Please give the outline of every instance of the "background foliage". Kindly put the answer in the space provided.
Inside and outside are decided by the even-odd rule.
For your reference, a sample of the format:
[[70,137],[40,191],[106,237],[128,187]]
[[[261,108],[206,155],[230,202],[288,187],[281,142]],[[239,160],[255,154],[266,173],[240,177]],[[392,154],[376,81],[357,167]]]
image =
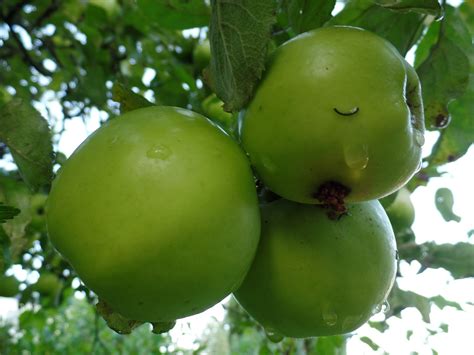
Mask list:
[[[127,337],[112,333],[94,311],[95,297],[79,281],[74,272],[49,244],[44,223],[44,205],[52,175],[65,159],[57,145],[68,121],[79,117],[86,121],[95,115],[102,123],[123,111],[151,104],[181,106],[205,114],[234,136],[238,122],[238,111],[245,107],[260,79],[268,57],[277,46],[304,31],[327,25],[351,25],[366,28],[391,41],[403,55],[411,56],[422,82],[427,129],[440,133],[431,154],[423,160],[422,170],[407,184],[411,191],[440,175],[443,167],[463,156],[474,140],[474,51],[473,46],[474,2],[466,1],[455,7],[432,0],[353,0],[341,2],[318,0],[236,0],[232,1],[214,0],[88,0],[3,0],[0,4],[0,159],[4,166],[16,167],[0,170],[0,274],[0,291],[13,282],[13,296],[20,301],[21,313],[18,320],[0,323],[0,353],[15,354],[24,351],[28,353],[165,353],[192,350],[178,349],[168,335],[154,335],[144,325]],[[202,339],[197,339],[192,352],[251,354],[343,354],[347,341],[344,336],[302,340],[287,339],[275,344],[235,303],[229,302],[225,320],[210,327]],[[409,224],[396,229],[400,261],[421,263],[420,273],[431,268],[447,269],[455,279],[474,277],[474,246],[469,240],[456,244],[418,243]],[[431,305],[461,309],[465,306],[437,296],[429,298],[395,287],[389,299],[390,307],[384,318],[396,317],[406,307],[415,307],[429,323]],[[446,222],[459,220],[452,210],[453,196],[449,190],[441,188],[436,197],[436,205]],[[382,332],[389,327],[386,320],[370,324]],[[21,270],[27,277],[20,280],[11,277],[13,270]],[[362,338],[374,350],[379,347],[370,338]],[[224,101],[227,112],[223,112],[219,98]],[[209,62],[209,39],[213,51]],[[336,5],[342,10],[331,16]]]

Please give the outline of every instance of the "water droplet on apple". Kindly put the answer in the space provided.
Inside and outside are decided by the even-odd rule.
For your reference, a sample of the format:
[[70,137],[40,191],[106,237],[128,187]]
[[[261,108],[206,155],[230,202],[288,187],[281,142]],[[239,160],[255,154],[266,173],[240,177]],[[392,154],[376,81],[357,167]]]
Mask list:
[[328,309],[323,312],[323,319],[326,324],[330,326],[334,326],[337,324],[338,318],[338,317],[335,311],[331,309]]
[[279,333],[271,328],[266,328],[265,331],[267,338],[272,342],[277,343],[282,341],[284,337]]
[[414,130],[415,140],[416,144],[420,147],[424,146],[425,141],[424,133],[417,129]]
[[381,311],[385,314],[387,314],[390,310],[390,305],[388,301],[389,300],[385,300],[382,304],[381,307]]
[[167,146],[161,145],[156,145],[154,146],[148,150],[146,154],[148,158],[154,159],[165,160],[171,155],[171,151]]
[[371,315],[375,315],[379,313],[380,313],[380,312],[382,309],[382,304],[377,304],[379,305],[374,306],[374,308],[373,308],[371,313],[373,314]]
[[344,147],[344,158],[347,166],[352,169],[357,170],[362,170],[366,168],[369,160],[368,147],[366,144],[349,144]]
[[419,172],[422,168],[422,160],[420,160],[417,167],[416,172]]

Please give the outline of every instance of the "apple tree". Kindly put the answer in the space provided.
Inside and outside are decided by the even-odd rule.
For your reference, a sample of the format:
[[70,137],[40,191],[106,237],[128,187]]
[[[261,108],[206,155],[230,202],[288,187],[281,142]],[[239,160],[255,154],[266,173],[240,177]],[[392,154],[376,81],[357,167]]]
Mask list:
[[[419,210],[413,195],[442,177],[450,166],[467,158],[474,139],[474,3],[470,1],[410,0],[260,0],[102,0],[2,0],[0,10],[0,353],[95,353],[338,354],[345,354],[353,338],[375,351],[384,350],[377,337],[341,325],[341,331],[283,336],[262,327],[267,297],[256,301],[253,292],[264,284],[267,264],[258,278],[246,280],[236,295],[249,314],[232,297],[222,304],[222,321],[210,322],[203,334],[192,337],[185,321],[167,334],[172,322],[153,328],[114,312],[99,301],[102,292],[121,303],[123,294],[133,293],[133,284],[141,280],[139,292],[151,304],[162,295],[173,305],[177,276],[183,280],[178,289],[185,294],[212,293],[201,278],[225,272],[229,262],[248,270],[251,251],[238,249],[239,234],[252,235],[258,223],[249,209],[258,209],[257,199],[279,230],[303,236],[321,218],[318,231],[334,230],[329,223],[353,223],[346,218],[359,214],[350,203],[381,198],[366,204],[378,207],[393,236],[393,254],[382,245],[375,259],[394,284],[387,299],[364,313],[364,322],[374,313],[365,328],[382,335],[391,331],[391,321],[402,316],[405,310],[416,308],[430,337],[449,332],[449,324],[432,325],[430,315],[446,308],[472,313],[472,304],[438,294],[427,296],[405,287],[403,280],[407,268],[415,268],[419,277],[441,268],[452,280],[472,281],[474,270],[473,228],[455,242],[419,239],[412,226]],[[294,268],[295,260],[318,270],[305,276],[286,275],[278,297],[284,301],[281,313],[300,314],[292,330],[311,320],[318,299],[336,299],[349,313],[363,302],[371,280],[345,278],[332,294],[325,289],[298,299],[296,290],[304,290],[309,281],[333,284],[334,263],[318,263],[328,255],[345,258],[337,267],[363,256],[365,239],[356,245],[344,244],[344,253],[337,253],[338,240],[328,240],[325,244],[334,254],[314,254],[320,259],[305,262],[302,255],[290,255],[293,246],[279,250],[282,270]],[[86,160],[67,159],[75,147],[66,140],[81,130],[104,132],[127,115],[167,110],[150,106],[175,106],[182,112],[211,119],[215,133],[183,133],[182,127],[152,127],[144,120],[141,137],[123,133],[110,160],[91,144]],[[183,262],[174,245],[163,255],[154,252],[152,243],[104,262],[95,235],[107,234],[110,255],[117,251],[121,240],[132,244],[136,233],[150,229],[195,236],[181,245],[189,257]],[[183,164],[155,185],[161,169],[132,158],[144,135],[153,141],[153,129],[163,136],[180,133],[172,148],[186,153]],[[306,42],[312,34],[349,27],[368,34],[367,40],[344,42],[346,35],[325,42],[327,57]],[[463,222],[455,211],[455,194],[443,186],[431,198],[441,218],[452,226]],[[197,313],[234,291],[245,273],[231,273],[234,281],[208,299],[188,307]],[[370,57],[372,39],[392,54],[384,65]],[[60,171],[69,172],[63,189],[72,193],[50,194]],[[238,146],[248,153],[254,176],[234,164],[245,156]],[[235,144],[231,147],[212,144],[217,131]],[[217,235],[224,236],[211,263],[205,264]],[[320,329],[329,329],[339,321],[328,312]],[[374,125],[345,126],[347,122],[366,117]],[[392,135],[391,122],[402,116],[408,119]],[[120,263],[130,257],[142,260],[135,269]],[[2,308],[9,304],[15,307],[14,315],[2,318]],[[156,212],[170,214],[168,225],[153,217]],[[114,186],[101,205],[93,198]],[[99,188],[77,191],[75,181]],[[179,329],[190,338],[191,345],[179,342]],[[323,201],[332,220],[314,206]],[[152,285],[157,268],[162,270],[160,285]],[[327,189],[317,189],[330,179],[337,180],[345,189],[332,182]],[[362,235],[373,228],[353,222]],[[107,163],[113,174],[105,177],[100,171]],[[270,227],[262,227],[262,238],[273,235]],[[406,323],[406,343],[410,345],[412,330]],[[121,308],[134,310],[138,309],[136,304],[123,303]],[[199,190],[188,182],[201,176]],[[104,138],[105,151],[116,134]],[[62,247],[69,236],[82,238]],[[108,268],[106,277],[97,269],[106,263]],[[384,281],[380,287],[388,292],[392,283]],[[163,155],[162,146],[148,154]],[[158,195],[166,197],[167,205],[160,204]],[[234,212],[240,202],[241,220]],[[303,216],[307,224],[294,227]],[[367,170],[377,177],[362,178]],[[296,202],[280,201],[281,195]],[[130,175],[136,177],[129,189]],[[405,151],[407,141],[414,145]],[[56,210],[49,206],[54,199]]]

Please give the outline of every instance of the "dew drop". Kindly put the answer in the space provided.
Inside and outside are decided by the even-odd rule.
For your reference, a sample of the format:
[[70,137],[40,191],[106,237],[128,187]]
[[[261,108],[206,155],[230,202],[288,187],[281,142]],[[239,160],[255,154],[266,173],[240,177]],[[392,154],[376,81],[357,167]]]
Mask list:
[[387,314],[390,310],[391,308],[389,303],[388,300],[385,300],[382,305],[381,307],[381,311],[385,314]]
[[422,160],[420,160],[416,169],[416,172],[419,172],[422,168],[423,167]]
[[382,304],[379,304],[375,306],[372,310],[372,315],[375,315],[381,312],[382,308]]
[[267,338],[272,342],[277,343],[282,341],[284,337],[281,334],[270,328],[269,328],[265,330]]
[[451,120],[451,116],[449,114],[445,113],[439,113],[434,119],[434,126],[439,129],[441,129],[446,128],[449,124]]
[[323,312],[323,319],[326,324],[330,326],[335,326],[337,322],[338,318],[337,314],[332,310],[325,310],[327,311]]
[[358,170],[362,170],[366,168],[368,164],[369,158],[368,150],[368,146],[364,144],[349,144],[344,147],[344,156],[345,162],[348,167],[352,169]]
[[171,154],[171,150],[167,147],[163,145],[156,145],[149,149],[146,154],[148,158],[155,159],[166,160]]
[[420,147],[424,146],[425,141],[424,133],[417,129],[414,130],[415,140],[416,144]]

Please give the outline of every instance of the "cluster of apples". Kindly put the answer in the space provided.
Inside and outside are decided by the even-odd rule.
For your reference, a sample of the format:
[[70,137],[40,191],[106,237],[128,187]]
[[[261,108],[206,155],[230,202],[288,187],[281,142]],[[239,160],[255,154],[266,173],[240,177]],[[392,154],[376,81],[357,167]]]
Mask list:
[[[274,336],[306,337],[350,332],[363,324],[385,300],[394,281],[397,255],[393,232],[383,208],[377,200],[401,188],[419,168],[424,128],[420,86],[416,73],[390,43],[368,31],[351,27],[329,27],[301,34],[276,50],[252,101],[242,115],[241,143],[246,155],[236,142],[203,116],[188,110],[170,107],[151,107],[135,110],[113,119],[91,135],[61,168],[53,184],[47,207],[48,230],[52,243],[72,265],[86,285],[97,293],[108,317],[114,312],[130,322],[110,325],[125,333],[124,324],[154,323],[157,331],[166,331],[175,320],[203,311],[232,293],[243,307]],[[258,201],[255,178],[278,196],[272,202]]]

